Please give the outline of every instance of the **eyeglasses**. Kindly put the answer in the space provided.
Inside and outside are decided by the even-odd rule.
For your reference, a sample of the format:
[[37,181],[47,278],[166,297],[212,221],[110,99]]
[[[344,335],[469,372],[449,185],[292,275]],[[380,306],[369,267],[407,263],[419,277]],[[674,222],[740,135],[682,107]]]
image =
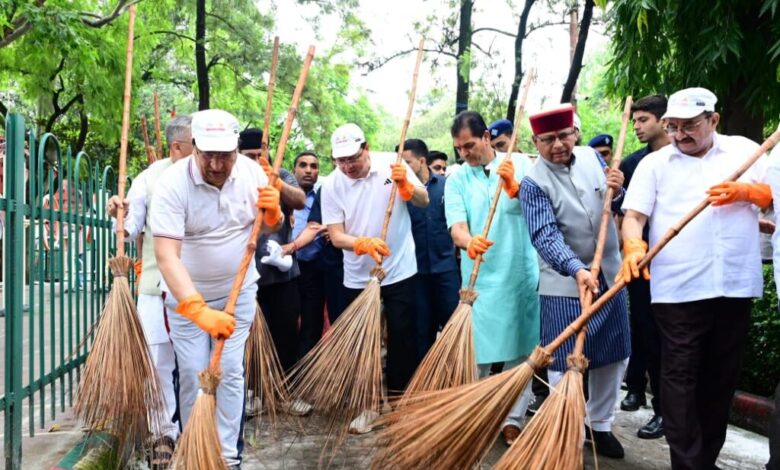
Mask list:
[[705,117],[695,122],[690,122],[685,124],[681,126],[668,125],[665,129],[667,134],[677,134],[680,130],[685,134],[689,135],[696,131],[700,125],[709,119]]
[[576,133],[576,129],[571,129],[566,131],[562,131],[555,135],[540,137],[537,136],[536,139],[540,142],[545,145],[552,145],[556,140],[560,140],[562,142],[572,137]]
[[197,151],[198,155],[207,163],[214,161],[221,163],[229,163],[235,160],[238,152],[207,152]]
[[333,159],[336,164],[340,167],[344,167],[354,165],[362,155],[365,148],[361,146],[361,147],[357,154],[349,157],[341,157]]

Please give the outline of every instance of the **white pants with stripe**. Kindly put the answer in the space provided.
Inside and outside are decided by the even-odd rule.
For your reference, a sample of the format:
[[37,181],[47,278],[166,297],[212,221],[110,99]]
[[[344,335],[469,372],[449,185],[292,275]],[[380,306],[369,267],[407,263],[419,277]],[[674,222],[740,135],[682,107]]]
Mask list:
[[139,294],[137,304],[138,313],[150,351],[151,358],[156,369],[162,389],[164,404],[164,422],[160,424],[159,429],[152,429],[152,435],[156,438],[167,436],[175,441],[179,433],[178,423],[174,422],[173,418],[176,410],[176,397],[174,386],[175,354],[165,324],[165,308],[162,296],[154,295]]
[[[532,391],[531,382],[529,382],[512,407],[509,413],[502,424],[501,428],[511,424],[521,428],[524,421],[525,415],[532,396]],[[489,375],[492,364],[477,364],[480,379]],[[517,366],[527,359],[527,355],[516,360],[505,362],[503,370],[505,371]]]
[[[242,290],[239,296],[235,311],[236,325],[234,332],[225,343],[221,360],[222,378],[216,394],[217,414],[217,424],[224,457],[228,466],[240,463],[243,440],[244,380],[244,355],[245,345],[255,313],[257,285],[253,283]],[[183,429],[185,429],[200,388],[198,374],[208,368],[211,352],[216,342],[209,335],[189,320],[175,312],[177,301],[168,295],[165,302],[168,309],[168,316],[171,337],[178,362],[179,378],[179,406]],[[225,309],[227,297],[206,302],[210,307],[216,309]]]
[[[615,409],[618,399],[622,380],[628,363],[628,358],[598,368],[589,370],[587,413],[586,424],[589,424],[594,431],[604,432],[611,431],[615,415]],[[563,376],[563,372],[559,372],[548,369],[548,377],[549,383],[553,388],[559,383]],[[551,393],[557,393],[551,389]]]

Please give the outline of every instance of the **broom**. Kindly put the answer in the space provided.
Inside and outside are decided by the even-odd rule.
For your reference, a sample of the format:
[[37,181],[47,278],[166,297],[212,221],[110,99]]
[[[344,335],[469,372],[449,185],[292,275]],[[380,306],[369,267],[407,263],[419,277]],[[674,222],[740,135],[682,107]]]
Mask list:
[[[483,459],[494,439],[492,432],[487,438],[485,430],[495,429],[533,375],[534,370],[549,365],[552,353],[573,335],[583,328],[589,319],[621,290],[627,284],[620,278],[554,340],[543,348],[538,346],[528,360],[521,365],[476,383],[421,395],[412,399],[403,410],[388,414],[386,421],[391,424],[379,435],[379,443],[384,446],[375,456],[372,466],[376,468],[469,468]],[[666,233],[658,243],[651,248],[639,264],[639,270],[648,265],[653,258],[670,241],[695,217],[710,204],[705,199],[672,227]],[[735,181],[780,140],[779,128],[725,181]],[[513,382],[512,388],[505,385],[507,380]]]
[[[403,396],[399,402],[400,408],[404,406],[410,396],[421,392],[439,390],[477,381],[476,359],[472,334],[472,316],[473,304],[478,296],[475,287],[480,266],[484,257],[480,254],[475,259],[467,288],[460,291],[460,301],[440,335],[415,372]],[[511,161],[512,151],[518,138],[519,124],[522,117],[530,86],[533,80],[533,70],[530,70],[522,90],[522,97],[516,106],[514,130],[511,137],[505,161]],[[482,235],[487,238],[502,190],[502,186],[499,182],[494,195]]]
[[150,142],[148,131],[148,125],[147,120],[145,115],[141,115],[141,125],[145,151],[147,158],[147,164],[150,165],[157,160],[157,156],[155,155],[155,151]]
[[155,92],[153,96],[153,102],[155,123],[156,145],[156,159],[160,159],[164,158],[163,153],[162,139],[161,132],[161,123],[158,92]]
[[[366,287],[338,318],[324,336],[296,365],[290,373],[289,380],[292,398],[310,403],[314,409],[331,414],[331,429],[342,419],[347,423],[364,411],[378,412],[382,395],[380,281],[385,276],[380,264],[371,270],[371,277]],[[402,128],[397,162],[402,162],[404,143],[411,116],[415,98],[418,74],[423,54],[423,39],[419,44],[406,116]],[[385,239],[396,195],[397,185],[393,183],[380,238]]]
[[[588,361],[583,354],[587,326],[578,333],[573,352],[567,359],[568,369],[555,389],[539,410],[519,437],[497,463],[493,470],[509,470],[515,468],[520,464],[529,468],[549,470],[575,470],[583,467],[583,432],[586,413],[583,385],[583,371],[588,367]],[[596,248],[590,271],[593,279],[598,279],[601,267],[609,221],[612,216],[611,204],[613,196],[613,188],[607,187],[602,209]],[[616,150],[612,163],[612,168],[617,169],[621,161],[631,109],[632,99],[630,95],[626,99],[622,117],[622,123]],[[588,290],[582,300],[582,309],[586,309],[592,302],[592,292]]]
[[[113,278],[112,287],[102,312],[91,351],[86,361],[78,390],[75,413],[91,431],[105,431],[116,437],[117,451],[121,462],[127,458],[132,450],[144,442],[151,429],[163,422],[163,404],[161,389],[132,297],[128,279],[133,262],[125,255],[124,242],[124,211],[122,205],[118,206],[116,239],[117,255],[108,262]],[[135,5],[130,5],[129,11],[128,37],[119,163],[118,192],[120,200],[124,200],[128,135],[130,116],[133,45],[133,35],[135,19]]]
[[[278,411],[291,402],[286,387],[284,375],[274,344],[260,306],[258,303],[256,313],[245,348],[246,386],[247,392],[251,392],[253,397],[260,397],[262,404],[268,411],[269,422],[274,428]],[[266,111],[263,132],[263,143],[260,157],[267,159],[272,99],[278,62],[279,42],[279,37],[275,37],[273,46],[272,61],[266,101]]]
[[[179,441],[174,457],[173,468],[185,470],[198,470],[227,469],[223,456],[216,423],[216,391],[221,379],[220,362],[225,340],[220,338],[216,343],[208,368],[200,373],[201,390],[193,406],[190,418]],[[314,46],[310,46],[301,71],[292,99],[277,151],[272,173],[267,184],[271,185],[278,176],[287,142],[297,111],[297,107],[314,54]],[[232,315],[247,271],[255,253],[257,241],[262,226],[263,212],[259,211],[254,222],[251,233],[224,311]]]

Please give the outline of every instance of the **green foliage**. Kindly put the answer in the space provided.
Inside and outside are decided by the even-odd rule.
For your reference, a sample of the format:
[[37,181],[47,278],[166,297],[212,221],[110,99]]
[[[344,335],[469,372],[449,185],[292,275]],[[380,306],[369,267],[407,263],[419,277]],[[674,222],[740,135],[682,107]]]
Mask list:
[[759,395],[768,397],[772,395],[780,379],[780,313],[778,313],[778,296],[774,279],[772,265],[764,265],[764,293],[763,298],[754,300],[753,304],[751,324],[742,372],[738,389]]

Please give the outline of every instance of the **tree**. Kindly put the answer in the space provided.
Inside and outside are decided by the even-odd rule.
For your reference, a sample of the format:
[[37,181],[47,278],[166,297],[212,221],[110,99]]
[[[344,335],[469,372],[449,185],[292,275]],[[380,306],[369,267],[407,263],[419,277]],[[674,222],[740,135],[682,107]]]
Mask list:
[[582,66],[585,48],[593,14],[595,4],[595,0],[586,0],[583,14],[579,29],[576,47],[572,59],[568,76],[561,97],[561,103],[573,102],[573,95]]
[[638,96],[657,92],[670,93],[686,87],[701,86],[708,88],[718,96],[722,130],[728,134],[738,134],[761,141],[766,116],[776,116],[780,110],[780,87],[776,86],[780,65],[780,23],[776,15],[780,0],[747,0],[740,2],[711,2],[703,0],[663,0],[637,2],[629,0],[614,0],[609,24],[613,39],[611,45],[614,58],[608,71],[609,91],[616,96],[631,94]]
[[506,119],[514,121],[520,84],[524,75],[522,67],[522,59],[523,55],[522,50],[523,45],[526,34],[528,19],[535,0],[526,0],[518,23],[518,30],[515,37],[514,72],[514,78],[512,84],[507,107]]
[[457,42],[458,46],[456,57],[457,57],[457,68],[456,103],[455,114],[468,109],[470,76],[471,66],[471,57],[472,29],[471,18],[474,2],[471,0],[461,0],[460,4],[459,21],[459,34]]

